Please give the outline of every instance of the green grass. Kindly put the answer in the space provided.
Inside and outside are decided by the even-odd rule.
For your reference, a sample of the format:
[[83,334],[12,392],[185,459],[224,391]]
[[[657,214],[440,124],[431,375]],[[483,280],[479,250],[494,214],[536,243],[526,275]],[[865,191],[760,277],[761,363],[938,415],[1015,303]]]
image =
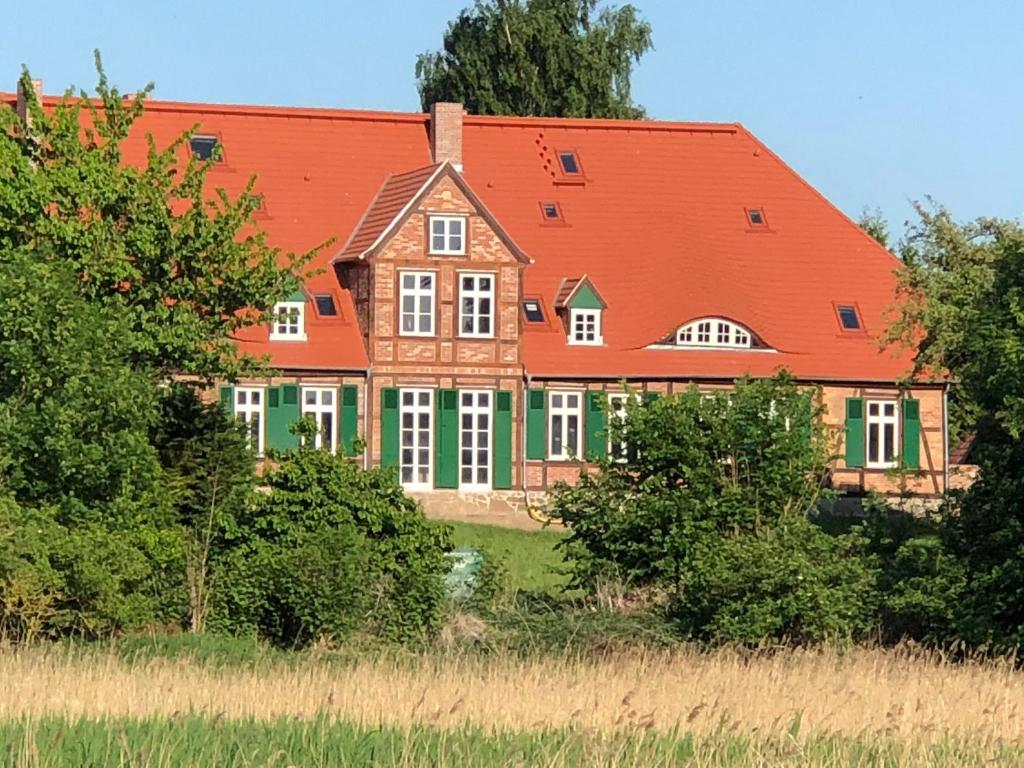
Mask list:
[[736,768],[791,766],[842,768],[909,765],[936,768],[1021,764],[1024,752],[1003,747],[954,742],[932,744],[901,742],[874,736],[852,739],[824,736],[800,737],[798,720],[775,735],[747,736],[730,732],[727,722],[709,736],[696,737],[681,731],[658,733],[638,728],[612,733],[599,733],[570,729],[545,729],[527,732],[491,732],[470,726],[446,730],[422,726],[409,728],[367,727],[325,720],[227,720],[185,715],[181,717],[115,720],[48,717],[40,721],[14,720],[0,721],[0,757],[4,765],[37,768],[208,766],[249,768],[297,766],[458,766],[462,767],[543,766],[566,768],[570,766]]
[[506,571],[511,586],[519,591],[539,593],[553,596],[561,594],[569,580],[561,552],[554,547],[566,536],[564,532],[553,529],[542,529],[531,531],[460,522],[451,522],[454,546],[459,547],[475,547],[496,558]]

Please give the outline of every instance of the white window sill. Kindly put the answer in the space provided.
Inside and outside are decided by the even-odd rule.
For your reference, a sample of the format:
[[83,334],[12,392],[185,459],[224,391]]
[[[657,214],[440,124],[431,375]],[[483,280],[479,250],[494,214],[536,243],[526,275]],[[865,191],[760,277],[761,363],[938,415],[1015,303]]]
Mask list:
[[567,340],[570,346],[603,346],[604,344],[603,339],[597,339],[593,341],[584,341],[576,340],[571,338]]
[[466,254],[465,250],[459,251],[440,251],[430,250],[427,255],[434,256],[465,256]]
[[491,340],[496,337],[492,334],[476,334],[460,333],[457,338],[463,339],[480,340]]
[[412,338],[436,338],[436,334],[432,332],[411,332],[403,331],[399,333],[399,337]]
[[886,463],[865,463],[864,469],[885,470],[895,469],[898,468],[898,462],[888,462]]
[[269,341],[285,341],[304,342],[308,340],[307,334],[295,335],[285,335],[271,334]]

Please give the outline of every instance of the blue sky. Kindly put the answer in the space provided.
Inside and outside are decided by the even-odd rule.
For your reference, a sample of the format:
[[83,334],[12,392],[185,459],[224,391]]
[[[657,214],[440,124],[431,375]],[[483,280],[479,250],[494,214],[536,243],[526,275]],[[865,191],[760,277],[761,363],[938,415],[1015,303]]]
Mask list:
[[[864,0],[860,2],[701,0],[634,0],[654,28],[655,50],[645,57],[633,75],[634,96],[655,119],[741,121],[848,214],[856,217],[864,206],[880,207],[899,232],[912,213],[909,201],[930,195],[964,219],[981,215],[1020,217],[1024,211],[1024,100],[1018,81],[1024,68],[1024,3],[1007,0]],[[439,46],[446,22],[472,0],[306,0],[245,2],[40,0],[10,4],[4,11],[5,32],[0,61],[0,87],[11,91],[23,63],[45,81],[47,93],[93,84],[92,49],[101,48],[110,78],[125,91],[154,80],[158,99],[418,110],[413,70],[416,53]]]

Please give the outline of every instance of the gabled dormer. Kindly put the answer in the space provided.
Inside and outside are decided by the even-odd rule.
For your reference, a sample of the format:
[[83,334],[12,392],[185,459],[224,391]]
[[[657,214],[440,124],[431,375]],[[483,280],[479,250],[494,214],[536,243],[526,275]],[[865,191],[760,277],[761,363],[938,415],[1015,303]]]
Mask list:
[[273,307],[270,328],[270,341],[307,341],[306,324],[307,302],[305,294],[301,291],[296,291],[285,300],[277,302]]
[[561,316],[566,329],[567,343],[571,345],[586,345],[595,346],[603,344],[603,313],[607,305],[587,275],[577,278],[566,278],[562,283],[555,301],[555,309]]

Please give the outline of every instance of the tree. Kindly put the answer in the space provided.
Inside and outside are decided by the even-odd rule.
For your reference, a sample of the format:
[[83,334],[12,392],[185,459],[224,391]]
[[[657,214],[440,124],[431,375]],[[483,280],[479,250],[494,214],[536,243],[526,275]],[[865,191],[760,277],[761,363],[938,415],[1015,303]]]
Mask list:
[[53,110],[43,110],[35,97],[27,70],[20,84],[28,99],[29,124],[21,124],[13,110],[0,110],[0,247],[9,252],[27,248],[66,263],[76,273],[81,294],[91,301],[125,310],[121,315],[131,342],[131,363],[160,377],[179,372],[208,378],[232,377],[253,361],[240,362],[232,337],[239,329],[268,321],[272,305],[298,288],[298,273],[311,256],[283,253],[268,244],[265,233],[253,225],[252,215],[260,204],[253,177],[243,193],[233,200],[221,189],[211,196],[207,176],[211,163],[199,161],[188,152],[189,130],[163,149],[149,136],[146,163],[140,167],[125,162],[125,145],[142,113],[151,85],[128,98],[107,83],[97,51],[98,82],[95,100],[68,92]]
[[857,222],[861,229],[875,240],[886,249],[890,249],[890,236],[888,223],[880,208],[870,209],[865,206]]
[[633,66],[652,46],[651,29],[632,5],[604,9],[595,15],[598,0],[478,0],[472,9],[464,9],[444,34],[443,50],[418,55],[416,66],[417,85],[425,112],[434,102],[461,102],[474,114],[617,118],[636,119],[644,117],[644,110],[632,102],[629,85]]

